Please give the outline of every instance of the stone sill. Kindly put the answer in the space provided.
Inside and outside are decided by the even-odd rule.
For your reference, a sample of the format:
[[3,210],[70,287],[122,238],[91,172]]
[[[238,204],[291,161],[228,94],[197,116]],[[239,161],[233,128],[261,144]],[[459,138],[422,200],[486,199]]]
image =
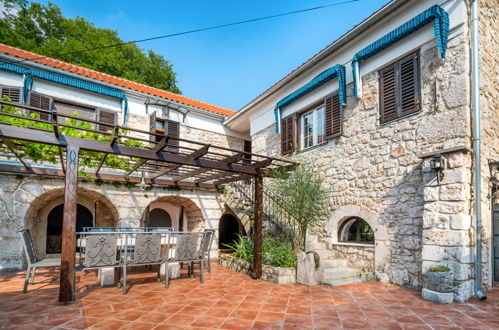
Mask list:
[[375,246],[375,244],[370,244],[356,243],[340,242],[339,242],[332,243],[332,246],[345,246],[362,247],[370,247],[374,248]]

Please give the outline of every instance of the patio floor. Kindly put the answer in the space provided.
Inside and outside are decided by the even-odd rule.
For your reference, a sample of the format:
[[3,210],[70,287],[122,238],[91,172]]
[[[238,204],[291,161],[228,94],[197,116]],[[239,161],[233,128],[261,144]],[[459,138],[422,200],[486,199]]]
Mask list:
[[[172,280],[169,289],[164,288],[164,283],[156,283],[154,272],[135,273],[131,275],[128,295],[122,295],[121,289],[116,287],[99,287],[94,273],[78,274],[78,293],[76,302],[65,306],[57,303],[57,285],[42,284],[30,286],[28,294],[21,294],[24,273],[0,273],[0,327],[7,328],[45,329],[49,328],[66,329],[79,328],[128,329],[170,329],[191,327],[232,329],[239,328],[299,328],[416,329],[499,329],[499,287],[487,292],[488,300],[484,302],[473,300],[466,304],[439,305],[425,301],[420,297],[420,291],[377,282],[369,282],[338,287],[289,285],[280,286],[261,281],[252,280],[248,276],[230,271],[214,264],[212,274],[206,274],[206,283],[200,284],[198,278],[187,278]],[[47,276],[57,272],[45,272]]]

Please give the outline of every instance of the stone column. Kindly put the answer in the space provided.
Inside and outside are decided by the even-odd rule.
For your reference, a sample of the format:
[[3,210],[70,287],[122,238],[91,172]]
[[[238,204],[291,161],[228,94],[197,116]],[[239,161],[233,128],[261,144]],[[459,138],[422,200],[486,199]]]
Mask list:
[[440,180],[437,180],[437,172],[431,171],[430,162],[431,155],[423,161],[423,189],[424,201],[422,243],[422,274],[430,267],[437,264],[449,267],[455,273],[454,286],[454,301],[465,301],[473,295],[473,251],[471,219],[471,156],[466,150],[443,154],[444,167],[440,174]]

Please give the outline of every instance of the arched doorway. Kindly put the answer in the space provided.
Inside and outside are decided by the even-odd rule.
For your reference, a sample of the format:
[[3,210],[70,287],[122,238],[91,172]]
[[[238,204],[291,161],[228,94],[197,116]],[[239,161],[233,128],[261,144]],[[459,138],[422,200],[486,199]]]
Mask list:
[[[49,213],[47,217],[47,229],[46,252],[48,254],[57,253],[61,253],[63,218],[64,204],[59,204],[52,209]],[[83,230],[83,227],[93,227],[93,214],[84,206],[80,204],[77,204],[77,216],[76,231],[79,232]]]
[[237,239],[240,233],[240,229],[239,222],[236,217],[231,214],[226,213],[220,218],[219,227],[219,249],[228,249],[227,244],[233,244]]
[[149,217],[147,227],[172,227],[172,221],[169,213],[166,211],[160,208],[155,208],[151,210],[150,209]]

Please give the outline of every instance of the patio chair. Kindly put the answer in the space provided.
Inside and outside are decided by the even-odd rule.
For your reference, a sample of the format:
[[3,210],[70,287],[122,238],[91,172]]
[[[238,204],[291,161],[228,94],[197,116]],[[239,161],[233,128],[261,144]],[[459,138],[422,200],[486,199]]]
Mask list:
[[[169,288],[169,263],[182,263],[184,262],[191,266],[193,262],[200,262],[200,282],[204,284],[204,260],[202,246],[203,237],[206,233],[202,232],[193,232],[187,233],[179,232],[167,234],[169,238],[169,242],[166,256],[167,256],[165,264],[165,286]],[[192,267],[189,267],[189,274],[192,274]]]
[[94,232],[77,232],[77,251],[79,254],[79,264],[75,267],[75,271],[82,271],[92,269],[115,268],[120,266],[120,262],[118,250],[123,239],[121,234],[116,233]]
[[[160,265],[165,263],[165,261],[161,256],[161,243],[162,235],[159,233],[154,233],[145,232],[141,233],[126,233],[125,246],[122,265],[122,276],[123,294],[127,293],[126,283],[127,267],[132,266],[148,266],[156,264]],[[157,280],[160,281],[160,267],[158,266]]]
[[[211,260],[210,253],[215,231],[214,229],[205,229],[201,245],[202,251],[202,256],[203,260],[207,260],[207,269],[210,274],[211,272]],[[194,264],[200,263],[200,261],[199,260],[191,263],[191,272],[193,269]]]
[[[59,266],[62,264],[60,258],[53,258],[39,259],[36,254],[36,250],[29,230],[21,230],[23,246],[27,262],[27,267],[24,285],[23,289],[23,293],[27,293],[28,285],[31,284],[50,283],[54,283],[58,281],[44,281],[35,283],[35,274],[37,268],[43,268]],[[31,283],[30,280],[30,275],[31,277]]]

